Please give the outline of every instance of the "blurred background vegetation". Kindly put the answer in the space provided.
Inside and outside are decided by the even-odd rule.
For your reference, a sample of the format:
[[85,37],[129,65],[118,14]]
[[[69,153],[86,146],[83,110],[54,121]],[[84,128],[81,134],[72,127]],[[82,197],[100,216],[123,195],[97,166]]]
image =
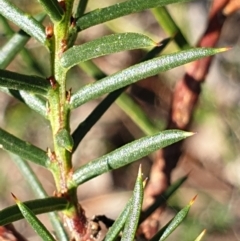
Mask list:
[[[239,208],[240,160],[240,56],[238,51],[230,51],[216,56],[203,88],[197,108],[195,112],[191,130],[199,133],[187,141],[184,146],[185,151],[177,167],[172,174],[172,181],[184,175],[189,174],[189,178],[169,201],[168,206],[161,217],[161,225],[167,223],[179,209],[187,204],[194,195],[198,194],[197,200],[192,208],[186,221],[174,233],[168,240],[193,240],[206,227],[207,234],[204,240],[240,240],[240,212]],[[86,210],[87,216],[91,216],[95,214],[104,214],[111,218],[116,218],[131,194],[139,162],[143,164],[144,175],[149,176],[153,155],[131,165],[103,175],[88,182],[79,187],[79,199]],[[132,121],[115,103],[86,136],[74,155],[74,163],[76,167],[144,135],[140,129]],[[0,126],[11,133],[44,149],[52,146],[50,128],[48,122],[18,101],[4,93],[0,92]],[[164,128],[167,121],[172,92],[176,82],[184,73],[184,66],[160,75],[152,82],[140,82],[127,91],[147,114],[150,120],[156,124],[160,130]],[[139,13],[108,22],[107,24],[95,26],[80,33],[76,45],[113,32],[134,32],[143,33],[158,41],[164,38],[168,37],[158,24],[150,11]],[[170,5],[168,9],[189,42],[194,46],[207,25],[207,17],[211,1],[199,0],[191,3]],[[6,152],[0,151],[1,166],[0,171],[0,205],[1,209],[13,203],[10,193],[16,194],[22,200],[30,200],[33,195],[24,179]],[[34,40],[30,40],[22,51],[6,69],[21,73],[45,76],[49,76],[48,52]],[[99,58],[93,61],[107,74],[111,74],[139,61],[144,54],[144,50],[135,50]],[[226,19],[218,46],[234,46],[239,50],[240,40],[240,12],[236,12]],[[100,100],[94,100],[73,111],[71,118],[71,126],[72,130],[91,113]],[[68,84],[74,91],[87,83],[94,81],[84,71],[76,67],[68,75]],[[52,176],[41,168],[32,165],[50,196],[55,191]],[[8,23],[14,31],[18,30],[15,26],[7,22],[0,15],[0,48],[9,39],[12,34],[8,27]],[[15,4],[33,15],[42,11],[37,1],[21,0],[14,0]],[[30,240],[39,240],[29,228],[25,221],[20,221],[16,226]],[[96,1],[91,0],[87,11],[113,4],[120,0]],[[165,49],[166,53],[177,51],[177,46],[173,42]],[[50,20],[44,19],[44,25],[48,24]],[[40,215],[46,224],[45,215]]]

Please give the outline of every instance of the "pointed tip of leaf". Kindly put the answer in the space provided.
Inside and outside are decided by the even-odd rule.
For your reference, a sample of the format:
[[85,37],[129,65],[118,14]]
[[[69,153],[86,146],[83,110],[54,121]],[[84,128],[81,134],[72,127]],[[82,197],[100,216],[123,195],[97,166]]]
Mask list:
[[198,195],[195,195],[190,202],[189,205],[192,206],[196,199]]
[[162,41],[158,42],[155,42],[155,44],[158,48],[159,47],[163,45]]
[[218,48],[217,51],[219,53],[227,51],[232,49],[234,47],[231,46],[227,46],[229,47]]
[[17,204],[18,203],[20,202],[17,198],[12,192],[11,194]]
[[142,176],[142,164],[139,165],[138,174],[138,178],[141,178]]
[[194,135],[198,133],[196,132],[185,132],[185,137],[189,137]]
[[206,229],[204,229],[200,234],[195,240],[195,241],[199,241],[202,240],[202,239],[206,232]]
[[143,187],[144,189],[147,183],[148,179],[148,178],[146,177],[143,182]]

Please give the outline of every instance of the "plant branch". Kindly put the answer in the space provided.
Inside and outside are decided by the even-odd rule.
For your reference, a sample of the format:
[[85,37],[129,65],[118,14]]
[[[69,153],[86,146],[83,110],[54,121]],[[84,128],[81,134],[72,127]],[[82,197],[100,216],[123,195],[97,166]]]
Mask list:
[[[8,237],[13,235],[14,237],[15,238],[14,241],[15,241],[15,239],[18,241],[26,241],[28,240],[24,237],[17,231],[13,225],[14,224],[8,224],[4,226],[1,226],[0,229],[1,238],[4,237]],[[9,241],[7,240],[11,241],[13,239],[9,240],[11,239],[5,240],[7,239],[3,240],[4,241]]]
[[62,21],[54,24],[53,32],[53,36],[50,36],[51,48],[50,55],[51,63],[51,73],[50,80],[52,84],[52,87],[48,94],[49,106],[48,116],[51,124],[53,140],[54,150],[49,152],[53,159],[51,165],[51,169],[56,185],[57,191],[57,195],[66,197],[69,202],[69,205],[63,212],[64,221],[67,225],[73,240],[80,241],[86,231],[86,217],[77,199],[76,188],[68,188],[68,183],[72,183],[72,166],[71,139],[69,121],[70,110],[69,105],[69,101],[71,94],[71,90],[66,90],[66,79],[67,69],[62,66],[60,60],[64,52],[71,47],[76,36],[77,32],[71,31],[73,24],[72,14],[73,0],[66,0],[63,2],[64,16]]

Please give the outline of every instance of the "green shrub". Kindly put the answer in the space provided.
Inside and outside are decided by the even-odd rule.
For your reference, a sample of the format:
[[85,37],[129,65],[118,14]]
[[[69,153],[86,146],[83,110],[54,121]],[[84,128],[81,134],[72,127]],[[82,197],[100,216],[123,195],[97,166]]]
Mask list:
[[[45,118],[51,127],[53,147],[44,150],[11,134],[4,129],[0,129],[0,144],[3,149],[11,153],[12,158],[18,166],[34,191],[36,199],[22,203],[13,195],[17,205],[3,209],[0,213],[0,225],[6,225],[24,217],[43,240],[56,240],[52,235],[36,217],[37,214],[51,212],[50,217],[57,240],[68,240],[72,238],[76,240],[87,240],[87,235],[93,234],[87,229],[89,223],[77,197],[77,190],[78,186],[89,180],[102,174],[127,165],[159,149],[170,145],[194,134],[180,130],[169,130],[161,131],[148,120],[143,110],[134,103],[124,91],[130,85],[140,80],[185,64],[198,59],[216,54],[226,50],[225,48],[218,49],[210,48],[190,48],[182,35],[178,35],[175,40],[182,50],[176,52],[158,56],[171,39],[156,42],[149,37],[139,33],[115,33],[94,39],[85,43],[74,45],[79,32],[84,36],[84,30],[96,25],[127,15],[155,7],[155,16],[161,17],[165,13],[162,24],[173,21],[164,6],[173,3],[185,2],[185,0],[131,0],[119,3],[83,14],[88,1],[82,0],[74,5],[74,0],[67,0],[59,2],[55,0],[38,0],[42,7],[42,12],[34,17],[26,13],[7,0],[1,0],[0,11],[5,28],[11,32],[12,36],[5,44],[0,51],[0,82],[1,90],[11,95],[39,114],[39,118]],[[120,106],[130,112],[136,114],[135,121],[147,136],[127,144],[107,154],[75,168],[73,166],[73,154],[84,137],[117,98]],[[140,217],[143,198],[143,188],[145,184],[140,167],[132,197],[121,214],[107,234],[105,240],[114,240],[123,229],[122,240],[134,240]],[[50,74],[46,75],[41,72],[38,76],[29,74],[22,69],[20,74],[5,69],[23,48],[31,37],[48,50],[48,62],[43,71],[49,68]],[[92,60],[98,57],[123,51],[144,48],[149,50],[140,62],[108,76],[99,70]],[[70,128],[70,116],[73,110],[96,98],[108,94],[84,121],[80,123],[73,132]],[[51,173],[54,179],[56,191],[54,197],[49,197],[37,178],[39,174],[34,172],[27,161],[41,166]],[[75,66],[79,66],[98,81],[85,85],[74,91],[67,86],[73,84],[66,74]],[[186,217],[192,202],[180,211],[173,220],[156,235],[152,240],[164,240],[179,224]],[[181,184],[185,179],[181,179],[168,189],[158,202],[157,206],[164,202]],[[18,26],[21,30],[13,33],[6,19]],[[20,52],[30,59],[30,63],[34,65],[34,59],[30,57],[28,52]],[[58,214],[51,211],[61,211],[64,222],[59,221]],[[51,23],[45,26],[41,23],[49,16]],[[174,28],[167,27],[170,32],[174,33]],[[23,110],[21,118],[25,118]],[[68,231],[66,233],[64,223]]]

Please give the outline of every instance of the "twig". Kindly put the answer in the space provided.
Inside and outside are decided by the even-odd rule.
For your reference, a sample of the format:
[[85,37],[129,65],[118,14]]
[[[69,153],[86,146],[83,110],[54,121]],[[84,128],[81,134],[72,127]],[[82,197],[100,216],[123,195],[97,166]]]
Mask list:
[[[191,123],[192,116],[201,92],[201,85],[207,76],[210,65],[212,61],[212,57],[209,57],[196,61],[189,65],[183,78],[177,82],[174,93],[173,94],[171,108],[168,122],[167,129],[178,129],[187,130]],[[181,155],[182,142],[177,143],[157,152],[156,157],[151,170],[149,183],[146,188],[145,195],[144,207],[147,207],[155,201],[155,197],[161,194],[170,184],[170,176],[172,171],[176,166]],[[205,32],[197,45],[199,47],[214,47],[218,41],[225,18],[222,11],[229,1],[230,0],[214,0],[209,15],[209,23]],[[159,216],[163,209],[158,209],[152,216],[143,223],[142,230],[146,238],[151,238],[158,228],[158,222]]]

